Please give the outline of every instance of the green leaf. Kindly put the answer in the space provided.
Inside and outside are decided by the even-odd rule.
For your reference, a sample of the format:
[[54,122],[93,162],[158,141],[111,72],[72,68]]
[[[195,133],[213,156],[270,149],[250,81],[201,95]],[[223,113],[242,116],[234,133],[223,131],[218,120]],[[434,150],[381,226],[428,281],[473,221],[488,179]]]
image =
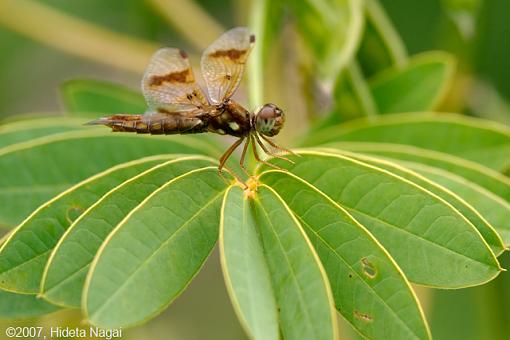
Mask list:
[[[280,328],[284,339],[336,339],[338,333],[332,297],[326,275],[319,260],[299,223],[279,196],[268,186],[259,186],[256,193],[252,193],[243,198],[243,191],[234,187],[225,201],[223,216],[223,255],[224,273],[231,288],[229,292],[241,318],[247,325],[249,335],[254,336],[267,327],[272,327],[270,336],[274,337],[274,327],[270,323],[263,325],[257,324],[253,317],[261,318],[265,313],[274,313],[270,294],[273,294],[279,309]],[[267,287],[267,280],[265,287],[256,287],[249,282],[250,278],[257,273],[254,271],[269,273],[272,291]],[[240,242],[259,243],[251,249],[256,258],[252,258],[238,247]],[[258,295],[264,296],[265,306],[258,305],[263,301],[256,300]],[[259,307],[259,315],[252,315],[256,303]],[[241,216],[244,223],[240,224],[235,220],[235,216]],[[266,257],[264,263],[260,256]],[[257,339],[267,339],[261,336]],[[269,310],[260,310],[265,307]]]
[[460,158],[439,152],[403,145],[379,143],[372,143],[354,142],[352,143],[336,143],[330,145],[340,149],[371,154],[386,158],[408,162],[412,162],[430,165],[434,167],[443,169],[463,177],[468,180],[486,189],[510,203],[510,179],[506,176],[500,173],[476,163]]
[[1,148],[17,143],[24,142],[33,139],[62,132],[77,130],[83,129],[84,120],[59,116],[54,116],[46,117],[27,120],[0,125],[0,142]]
[[481,284],[490,280],[499,274],[500,268],[494,255],[477,230],[455,209],[440,197],[405,179],[387,171],[345,156],[315,151],[302,152],[302,157],[294,159],[297,163],[292,165],[278,161],[279,165],[284,167],[320,190],[345,209],[358,221],[367,228],[388,251],[412,282],[435,287],[448,288],[457,288]]
[[73,131],[39,138],[0,149],[0,202],[0,223],[11,226],[19,223],[35,208],[72,185],[86,178],[117,164],[146,156],[169,153],[184,153],[203,154],[208,152],[212,154],[216,153],[210,143],[205,143],[194,137],[184,136],[153,136],[122,134],[115,134],[102,130],[92,129],[88,131]]
[[436,109],[449,88],[453,79],[455,67],[455,62],[452,56],[444,52],[427,52],[422,54],[412,57],[404,67],[397,66],[383,71],[370,80],[370,85],[371,91],[380,113],[393,113],[426,111]]
[[38,293],[43,272],[46,263],[52,250],[60,238],[73,221],[107,192],[128,179],[149,168],[168,159],[168,156],[160,156],[135,161],[119,165],[86,180],[69,189],[43,205],[31,214],[7,239],[0,249],[0,287],[10,290],[23,293]]
[[493,169],[500,170],[504,169],[510,165],[510,160],[508,156],[510,152],[510,129],[506,126],[489,121],[452,114],[417,113],[415,114],[403,114],[389,115],[375,119],[362,119],[326,129],[309,136],[303,145],[311,146],[342,141],[370,142],[404,144],[451,154],[477,162]]
[[267,171],[259,177],[260,181],[269,185],[286,201],[293,213],[297,216],[326,269],[333,292],[337,309],[356,330],[369,339],[426,339],[431,337],[419,304],[407,280],[399,268],[386,251],[369,232],[341,207],[313,186],[289,173],[278,171]]
[[23,294],[19,294],[2,290],[0,290],[0,319],[18,319],[35,317],[53,312],[60,308],[39,298],[35,295]]
[[[364,162],[386,170],[392,173],[407,179],[416,184],[442,198],[449,203],[471,222],[474,227],[476,227],[496,255],[499,255],[506,249],[502,239],[496,231],[495,226],[489,223],[475,208],[478,209],[479,205],[471,205],[468,200],[473,201],[473,198],[481,194],[468,189],[461,183],[457,182],[457,186],[451,184],[455,183],[445,176],[439,176],[440,181],[435,180],[434,176],[427,176],[424,171],[420,171],[422,165],[403,162],[403,167],[394,162],[390,162],[372,157],[365,156],[360,154],[342,152],[340,153],[360,160]],[[330,152],[340,152],[336,150],[326,150]],[[435,170],[441,171],[439,168]],[[442,184],[446,181],[446,185]]]
[[453,77],[453,62],[451,57],[444,53],[435,52],[414,56],[405,66],[396,66],[383,71],[367,83],[358,64],[354,61],[349,64],[337,81],[334,91],[335,106],[330,118],[321,126],[326,126],[362,116],[372,116],[378,114],[420,111],[425,111],[435,109],[443,96],[448,89]]
[[357,58],[365,75],[370,76],[393,65],[398,66],[403,66],[407,61],[407,53],[404,44],[378,0],[365,0],[366,20],[362,39],[357,54]]
[[286,0],[285,3],[292,11],[297,22],[297,27],[303,37],[304,42],[308,45],[317,62],[317,67],[322,78],[333,80],[336,78],[341,69],[345,66],[355,53],[360,40],[363,23],[363,2],[355,0],[312,0],[298,1]]
[[254,339],[279,340],[279,334],[278,311],[275,294],[272,285],[272,280],[259,235],[259,230],[251,209],[250,200],[244,197],[243,191],[240,187],[234,186],[229,189],[224,198],[222,210],[219,241],[222,267],[226,285],[237,315],[247,334]]
[[218,233],[221,199],[226,189],[226,184],[218,174],[217,167],[208,167],[189,172],[170,181],[152,193],[120,222],[104,242],[91,265],[84,288],[82,307],[89,323],[105,328],[124,327],[139,324],[158,314],[182,292],[201,267],[215,245]]
[[113,189],[97,201],[72,224],[54,249],[46,266],[41,286],[41,295],[50,302],[67,307],[80,307],[83,287],[87,273],[94,256],[104,240],[117,224],[133,209],[150,194],[172,179],[194,169],[213,164],[213,160],[198,156],[173,159],[159,164],[132,178]]
[[419,173],[433,181],[447,188],[461,197],[481,214],[497,231],[501,236],[506,247],[510,246],[510,203],[479,185],[455,174],[441,169],[412,162],[403,162],[403,165]]
[[66,110],[72,114],[95,113],[111,114],[116,113],[143,113],[146,109],[146,104],[142,95],[138,92],[131,90],[124,86],[99,80],[83,79],[74,79],[63,83],[60,87],[60,94]]
[[[0,319],[17,319],[34,317],[50,313],[59,309],[57,306],[50,304],[34,295],[24,294],[20,294],[3,290],[0,289]],[[9,236],[11,232],[9,232],[0,239],[0,246],[4,243]]]

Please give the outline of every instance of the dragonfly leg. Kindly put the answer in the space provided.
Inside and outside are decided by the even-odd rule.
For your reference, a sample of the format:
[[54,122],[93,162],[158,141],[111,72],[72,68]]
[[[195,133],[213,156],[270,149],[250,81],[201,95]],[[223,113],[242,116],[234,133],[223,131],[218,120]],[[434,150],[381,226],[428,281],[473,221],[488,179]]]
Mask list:
[[[273,164],[261,159],[259,156],[257,151],[255,142],[252,142],[251,144],[255,159],[259,162],[260,162],[271,167],[276,169],[285,171],[286,170],[282,168],[274,164]],[[250,134],[250,138],[253,141],[254,136],[253,138]]]
[[227,169],[230,174],[235,177],[237,181],[244,184],[244,182],[235,172],[228,168],[225,164],[228,159],[231,155],[235,149],[241,145],[244,140],[244,137],[239,139],[228,148],[226,152],[222,155],[219,161],[220,163],[218,169],[220,175],[224,178],[222,172],[223,168]]
[[[266,154],[267,154],[276,158],[278,158],[289,162],[292,164],[296,163],[295,162],[287,158],[280,155],[278,155],[268,150],[264,144],[262,142],[257,134],[255,134],[254,138]],[[270,144],[274,147],[280,149],[284,150],[283,149],[278,147],[277,145],[271,142]]]
[[261,135],[261,138],[269,144],[275,148],[283,151],[296,156],[301,157],[300,155],[295,153],[289,149],[284,148],[276,144],[268,138],[263,135]]
[[225,167],[225,164],[228,159],[236,148],[244,141],[244,137],[239,139],[236,142],[231,145],[221,157],[219,161],[220,163],[218,169],[221,174],[223,167]]
[[240,161],[240,166],[241,168],[248,177],[250,177],[251,176],[245,166],[245,160],[246,152],[251,141],[251,138],[248,138],[245,143],[244,147],[243,147],[241,156]]

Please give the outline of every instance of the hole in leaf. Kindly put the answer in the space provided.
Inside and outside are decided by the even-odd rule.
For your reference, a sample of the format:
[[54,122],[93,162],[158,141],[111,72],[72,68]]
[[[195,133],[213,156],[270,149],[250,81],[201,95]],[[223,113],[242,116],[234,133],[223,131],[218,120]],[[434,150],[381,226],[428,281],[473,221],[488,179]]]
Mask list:
[[359,312],[361,311],[355,310],[354,309],[353,315],[358,319],[365,322],[372,322],[373,320],[373,319],[370,315]]
[[350,272],[348,275],[349,278],[352,278],[353,276]]
[[84,211],[85,210],[81,207],[77,206],[72,206],[68,208],[66,212],[66,218],[69,223],[73,223]]
[[377,270],[375,266],[366,258],[362,258],[361,260],[363,272],[365,275],[371,279],[375,278],[377,275]]

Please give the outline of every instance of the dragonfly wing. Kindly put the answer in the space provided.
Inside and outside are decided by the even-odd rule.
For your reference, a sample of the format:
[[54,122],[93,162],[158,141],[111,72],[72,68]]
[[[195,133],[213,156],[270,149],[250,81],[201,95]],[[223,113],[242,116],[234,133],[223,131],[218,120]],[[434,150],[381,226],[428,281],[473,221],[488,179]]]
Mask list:
[[142,91],[149,107],[149,111],[170,114],[183,114],[185,115],[209,105],[209,104],[204,94],[196,82],[188,57],[184,51],[174,48],[164,48],[159,50],[153,55],[145,72],[142,82]]
[[221,36],[204,51],[201,61],[201,67],[202,75],[205,81],[211,102],[215,104],[220,104],[226,99],[230,98],[239,85],[242,77],[247,59],[255,41],[255,36],[251,34],[247,28],[243,27],[237,27],[228,31]]

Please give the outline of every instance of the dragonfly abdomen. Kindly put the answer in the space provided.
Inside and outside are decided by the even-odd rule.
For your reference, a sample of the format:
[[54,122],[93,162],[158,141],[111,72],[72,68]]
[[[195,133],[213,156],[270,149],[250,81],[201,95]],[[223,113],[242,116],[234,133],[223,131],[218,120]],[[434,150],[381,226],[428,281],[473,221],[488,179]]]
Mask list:
[[167,115],[163,116],[157,115],[153,116],[124,114],[118,114],[112,116],[106,117],[87,123],[89,125],[104,125],[110,127],[115,132],[133,132],[141,134],[184,134],[205,132],[205,126],[201,119],[192,117],[188,117],[177,115]]

